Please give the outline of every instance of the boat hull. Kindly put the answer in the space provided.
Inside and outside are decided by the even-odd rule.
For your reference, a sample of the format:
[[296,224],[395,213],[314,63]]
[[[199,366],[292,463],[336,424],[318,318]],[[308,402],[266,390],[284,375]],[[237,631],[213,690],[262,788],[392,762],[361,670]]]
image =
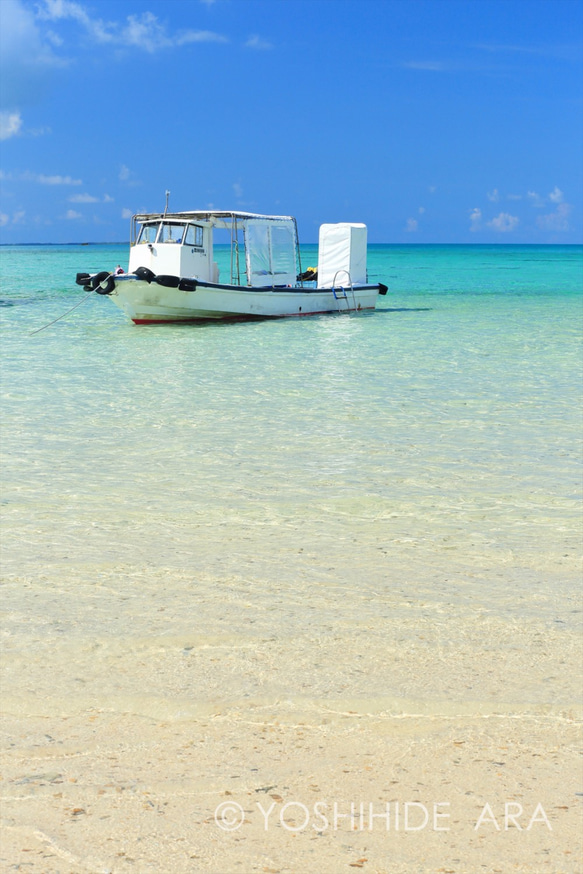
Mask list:
[[151,324],[217,320],[243,320],[305,316],[318,314],[374,310],[379,292],[383,287],[378,285],[357,286],[345,289],[293,287],[283,288],[252,288],[222,285],[197,281],[192,284],[196,287],[188,291],[142,280],[133,275],[113,276],[115,286],[110,293],[112,299],[135,324]]

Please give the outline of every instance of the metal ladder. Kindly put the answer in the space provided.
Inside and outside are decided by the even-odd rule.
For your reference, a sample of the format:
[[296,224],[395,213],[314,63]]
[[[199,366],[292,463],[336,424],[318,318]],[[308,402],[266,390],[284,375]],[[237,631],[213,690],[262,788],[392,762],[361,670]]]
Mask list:
[[[346,313],[351,311],[349,299],[347,293],[347,288],[340,286],[336,287],[336,279],[339,274],[346,274],[349,282],[350,290],[352,297],[353,307],[354,313],[358,312],[356,302],[354,290],[350,272],[341,268],[335,273],[332,285],[332,290],[335,300],[342,301],[340,300],[345,299],[347,303]],[[339,304],[339,312],[341,311]]]

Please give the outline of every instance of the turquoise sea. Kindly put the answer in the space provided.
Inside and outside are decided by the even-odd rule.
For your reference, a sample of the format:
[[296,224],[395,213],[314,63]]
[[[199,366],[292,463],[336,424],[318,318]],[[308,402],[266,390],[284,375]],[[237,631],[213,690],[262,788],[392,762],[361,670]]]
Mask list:
[[[583,246],[369,246],[369,277],[390,287],[375,313],[198,326],[133,326],[108,299],[93,294],[65,318],[35,334],[83,298],[74,275],[127,264],[127,246],[112,245],[1,247],[2,553],[4,619],[3,706],[12,719],[74,719],[91,712],[167,725],[193,725],[212,716],[232,726],[251,712],[257,724],[275,718],[322,726],[346,713],[450,716],[559,714],[581,700],[575,667],[580,657],[581,437]],[[303,269],[317,261],[316,246],[302,250]]]
[[[572,246],[370,246],[369,276],[390,286],[374,314],[196,326],[134,327],[107,299],[94,295],[61,322],[31,336],[85,296],[74,283],[75,272],[111,269],[127,257],[126,246],[2,247],[3,572],[37,586],[64,573],[88,592],[110,575],[170,567],[194,577],[202,571],[219,585],[223,574],[258,576],[268,604],[288,593],[294,626],[306,627],[298,586],[328,585],[384,592],[394,586],[431,601],[474,602],[506,621],[530,616],[571,628],[579,620],[575,570],[581,523],[580,414],[583,249]],[[104,616],[91,619],[94,634],[116,634],[106,605]],[[288,635],[292,618],[278,610],[271,619]],[[72,618],[65,643],[87,631]],[[304,248],[302,265],[317,262],[316,247]],[[34,617],[27,615],[27,633],[42,647],[34,635]],[[351,604],[339,602],[333,608],[353,614]],[[151,631],[144,616],[143,637]]]

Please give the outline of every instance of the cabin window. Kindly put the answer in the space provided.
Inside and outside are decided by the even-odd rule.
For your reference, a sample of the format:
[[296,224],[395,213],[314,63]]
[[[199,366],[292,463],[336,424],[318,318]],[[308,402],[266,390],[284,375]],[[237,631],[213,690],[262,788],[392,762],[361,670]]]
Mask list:
[[138,240],[138,244],[143,244],[154,243],[156,239],[157,234],[159,227],[159,222],[154,224],[148,224],[142,226]]
[[181,243],[184,235],[185,225],[176,223],[163,222],[158,243]]
[[184,241],[185,245],[191,246],[197,248],[203,249],[203,227],[194,225],[189,225],[188,224]]
[[286,285],[295,282],[296,272],[295,234],[293,223],[289,221],[276,222],[257,219],[246,223],[245,232],[246,262],[248,278],[251,285],[255,286],[275,284],[282,284]]
[[271,257],[271,268],[274,275],[280,275],[295,274],[295,244],[293,230],[289,224],[284,225],[274,225],[270,227]]

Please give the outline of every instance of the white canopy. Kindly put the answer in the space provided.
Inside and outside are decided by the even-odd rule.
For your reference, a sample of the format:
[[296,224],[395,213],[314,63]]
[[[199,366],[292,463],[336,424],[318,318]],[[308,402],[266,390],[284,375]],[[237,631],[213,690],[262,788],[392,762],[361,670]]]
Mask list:
[[166,213],[136,214],[133,218],[135,222],[141,223],[165,219],[169,221],[197,221],[209,223],[214,227],[230,229],[235,223],[242,227],[250,221],[260,220],[266,222],[291,222],[295,225],[295,219],[291,216],[275,216],[232,211],[212,211],[198,210],[192,211]]

